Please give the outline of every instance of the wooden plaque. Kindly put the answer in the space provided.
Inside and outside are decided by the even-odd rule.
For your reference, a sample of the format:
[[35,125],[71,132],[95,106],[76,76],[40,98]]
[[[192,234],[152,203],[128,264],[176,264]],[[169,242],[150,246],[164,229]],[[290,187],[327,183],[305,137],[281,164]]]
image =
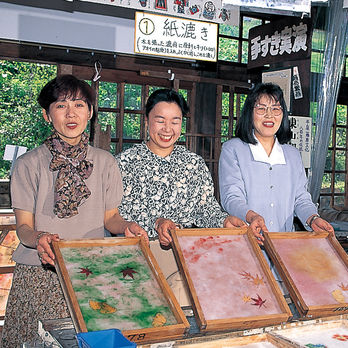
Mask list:
[[177,301],[158,266],[149,248],[141,238],[105,238],[96,240],[78,240],[53,242],[53,249],[56,256],[56,268],[65,295],[76,332],[96,331],[106,329],[115,328],[120,329],[125,337],[134,342],[144,344],[182,337],[189,328],[189,324]]
[[173,231],[174,250],[180,267],[188,286],[194,311],[201,330],[221,330],[254,328],[286,322],[291,317],[291,312],[271,272],[263,255],[252,234],[245,228],[239,229],[186,229]]
[[331,237],[328,233],[290,232],[288,233],[265,233],[265,247],[267,252],[270,256],[289,291],[291,297],[301,315],[310,318],[327,316],[348,313],[348,256],[335,238]]

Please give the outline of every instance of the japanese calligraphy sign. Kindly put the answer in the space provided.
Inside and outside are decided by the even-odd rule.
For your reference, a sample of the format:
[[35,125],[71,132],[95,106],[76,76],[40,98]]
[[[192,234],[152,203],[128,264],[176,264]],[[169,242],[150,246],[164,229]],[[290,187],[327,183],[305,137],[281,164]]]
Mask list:
[[312,35],[311,24],[309,20],[305,18],[301,19],[297,18],[286,19],[259,26],[250,29],[249,34],[249,47],[248,68],[252,68],[268,64],[292,60],[304,59],[310,56],[311,46],[311,37]]
[[91,2],[122,7],[132,8],[134,9],[155,12],[159,12],[164,15],[169,15],[211,22],[239,26],[239,7],[235,6],[227,9],[222,7],[222,0],[79,0],[82,1]]
[[146,54],[197,60],[212,61],[217,61],[217,41],[218,25],[214,23],[203,22],[139,12],[137,12],[135,23],[135,53],[139,53]]
[[290,0],[292,1],[286,0],[223,0],[223,6],[230,5],[234,5],[247,7],[251,7],[262,8],[263,10],[267,9],[274,10],[288,11],[299,12],[303,12],[310,13],[311,4],[311,0]]
[[292,139],[290,140],[290,144],[296,147],[300,151],[302,158],[303,164],[305,168],[310,168],[311,146],[312,119],[310,117],[296,116],[290,116],[290,126],[292,133]]

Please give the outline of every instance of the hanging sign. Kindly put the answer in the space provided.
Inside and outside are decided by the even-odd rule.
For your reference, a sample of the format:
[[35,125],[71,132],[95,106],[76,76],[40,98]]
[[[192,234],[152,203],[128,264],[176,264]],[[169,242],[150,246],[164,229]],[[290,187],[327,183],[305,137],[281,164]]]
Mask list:
[[273,22],[268,24],[255,27],[249,30],[249,41],[248,64],[248,68],[258,67],[267,64],[282,62],[289,60],[295,60],[304,59],[310,57],[311,45],[311,38],[312,34],[310,20],[305,18],[301,19],[296,17],[293,17]]
[[230,5],[237,6],[261,8],[264,12],[265,9],[273,10],[288,11],[295,12],[310,13],[311,5],[311,0],[290,0],[292,1],[286,0],[223,0],[223,7],[229,7]]
[[91,2],[122,7],[125,7],[134,9],[160,13],[164,15],[171,15],[177,17],[181,17],[211,22],[239,26],[239,7],[234,6],[228,9],[223,8],[222,4],[222,0],[81,0],[79,1]]
[[290,112],[291,108],[291,88],[292,72],[291,68],[289,69],[285,69],[269,71],[262,73],[262,82],[265,83],[272,83],[277,85],[282,89],[284,97],[288,112]]
[[154,55],[179,58],[209,61],[217,62],[217,48],[218,24],[212,23],[204,22],[164,16],[140,12],[136,12],[135,23],[135,53]]
[[300,151],[302,158],[303,164],[305,168],[310,168],[311,148],[312,119],[310,117],[296,116],[289,116],[290,123],[290,127],[292,132],[292,139],[290,140],[290,144],[296,147]]

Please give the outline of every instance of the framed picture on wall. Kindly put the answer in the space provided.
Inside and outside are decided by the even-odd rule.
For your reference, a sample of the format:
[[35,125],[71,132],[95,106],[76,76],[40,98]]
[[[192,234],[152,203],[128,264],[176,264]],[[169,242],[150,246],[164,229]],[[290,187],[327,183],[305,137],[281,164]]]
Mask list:
[[262,82],[265,83],[273,83],[279,85],[283,92],[285,101],[288,109],[288,112],[291,112],[291,90],[292,74],[292,70],[293,69],[289,68],[288,69],[276,70],[269,71],[262,73]]
[[271,258],[288,289],[291,297],[301,315],[309,318],[343,314],[348,313],[348,256],[337,240],[326,233],[294,232],[278,232],[276,233],[265,233],[265,247],[267,252]]
[[56,256],[56,268],[75,328],[78,333],[116,328],[122,331],[123,335],[133,342],[140,343],[149,343],[182,337],[189,328],[189,324],[176,299],[145,242],[139,238],[107,238],[98,240],[59,241],[53,243],[53,249]]
[[245,228],[237,229],[225,229],[188,229],[176,230],[172,233],[174,245],[174,251],[191,296],[191,301],[201,330],[220,330],[252,328],[282,323],[287,321],[291,317],[291,312],[252,233]]

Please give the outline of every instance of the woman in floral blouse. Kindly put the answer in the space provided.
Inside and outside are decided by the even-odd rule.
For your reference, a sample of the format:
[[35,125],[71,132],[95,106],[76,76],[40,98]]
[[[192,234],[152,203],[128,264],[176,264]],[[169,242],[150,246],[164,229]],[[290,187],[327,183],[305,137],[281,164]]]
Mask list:
[[149,135],[149,139],[142,144],[138,144],[118,155],[117,159],[123,180],[124,194],[119,210],[120,214],[127,220],[135,221],[148,232],[149,237],[158,237],[161,244],[166,246],[170,244],[172,240],[169,232],[178,225],[188,228],[194,226],[207,228],[220,227],[240,227],[246,225],[243,221],[224,212],[214,197],[214,188],[210,173],[202,157],[187,150],[184,146],[176,145],[176,142],[180,136],[183,117],[188,113],[188,107],[184,98],[175,91],[167,89],[160,89],[151,94],[146,105],[146,123]]

